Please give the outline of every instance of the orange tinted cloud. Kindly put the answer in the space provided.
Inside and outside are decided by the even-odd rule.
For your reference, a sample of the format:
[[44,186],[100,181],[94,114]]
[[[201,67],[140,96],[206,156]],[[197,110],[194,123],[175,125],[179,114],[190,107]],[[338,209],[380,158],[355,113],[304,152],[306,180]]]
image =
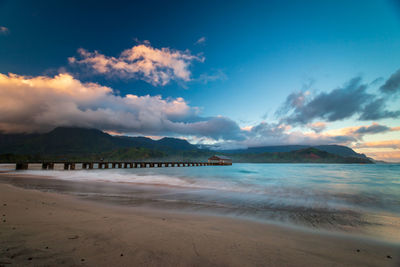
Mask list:
[[400,149],[400,140],[386,140],[384,141],[365,142],[363,143],[357,144],[353,147],[358,148],[385,148]]
[[390,151],[374,152],[370,152],[369,151],[368,156],[373,158],[377,160],[380,160],[390,162],[399,162],[400,164],[400,151],[396,150],[398,151]]
[[375,134],[394,131],[400,131],[400,127],[388,127],[375,122],[370,125],[356,126],[352,127],[348,127],[327,131],[326,133],[330,135],[342,135],[353,136],[357,138],[358,139],[362,139],[363,136],[369,134]]
[[307,125],[310,128],[314,131],[318,133],[322,131],[326,128],[327,124],[328,123],[322,122],[314,122],[316,123],[311,123]]
[[7,27],[1,26],[0,27],[0,34],[4,34],[5,35],[9,33],[9,29]]
[[165,48],[158,49],[152,47],[147,43],[137,45],[125,50],[117,57],[106,56],[96,51],[90,52],[82,48],[78,50],[81,60],[74,57],[69,58],[69,63],[74,64],[85,65],[97,73],[126,78],[132,78],[141,79],[154,85],[165,85],[172,80],[191,81],[191,74],[189,67],[193,61],[203,61],[204,58],[192,55],[189,51],[182,51]]

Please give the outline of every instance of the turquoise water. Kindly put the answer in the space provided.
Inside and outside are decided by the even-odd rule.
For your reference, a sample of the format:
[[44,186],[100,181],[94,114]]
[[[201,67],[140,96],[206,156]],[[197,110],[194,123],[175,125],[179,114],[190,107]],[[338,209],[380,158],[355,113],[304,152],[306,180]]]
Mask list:
[[[244,217],[313,228],[360,233],[388,238],[400,242],[400,164],[372,164],[368,165],[346,164],[235,164],[230,166],[130,169],[59,171],[27,171],[27,173],[39,175],[50,175],[62,180],[99,183],[95,186],[74,187],[74,193],[87,198],[99,199],[104,198],[129,205],[148,205],[157,207]],[[57,190],[56,186],[51,188]]]

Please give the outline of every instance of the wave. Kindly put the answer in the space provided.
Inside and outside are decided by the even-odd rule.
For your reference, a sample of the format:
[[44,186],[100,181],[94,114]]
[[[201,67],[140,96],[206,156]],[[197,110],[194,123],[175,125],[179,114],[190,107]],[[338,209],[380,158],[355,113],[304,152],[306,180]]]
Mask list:
[[224,190],[228,191],[251,192],[247,189],[241,188],[229,182],[224,182],[208,180],[207,181],[197,180],[185,177],[180,177],[161,174],[154,174],[148,173],[144,175],[121,171],[111,170],[103,170],[99,171],[93,170],[87,171],[83,170],[71,172],[61,171],[54,170],[54,171],[29,170],[23,172],[27,174],[37,176],[51,176],[61,180],[78,181],[104,182],[123,183],[150,185],[163,185],[168,186],[190,188]]
[[[35,176],[50,176],[60,180],[94,182],[119,183],[138,185],[161,186],[171,188],[209,191],[214,191],[213,195],[224,194],[235,194],[234,198],[249,203],[260,205],[266,204],[270,207],[288,207],[311,208],[332,210],[343,209],[362,209],[357,203],[366,200],[362,196],[354,195],[342,195],[316,189],[287,186],[268,185],[268,186],[252,183],[247,180],[245,182],[227,178],[223,179],[209,179],[188,177],[155,173],[148,171],[145,173],[134,173],[124,170],[94,170],[64,171],[56,170],[52,171],[32,170],[28,170],[23,173]],[[367,199],[370,202],[376,202],[376,199]]]

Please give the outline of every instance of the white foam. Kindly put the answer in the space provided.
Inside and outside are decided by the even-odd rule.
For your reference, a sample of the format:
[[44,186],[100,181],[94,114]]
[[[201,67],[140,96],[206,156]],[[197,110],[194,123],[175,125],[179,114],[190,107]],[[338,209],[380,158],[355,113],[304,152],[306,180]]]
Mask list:
[[224,190],[229,191],[250,192],[249,189],[241,188],[233,183],[205,180],[204,181],[187,178],[172,176],[161,174],[153,174],[149,173],[144,175],[136,174],[131,172],[127,172],[114,170],[103,170],[99,171],[93,170],[88,171],[84,170],[74,171],[68,171],[56,170],[52,171],[44,170],[28,170],[23,173],[35,176],[51,176],[61,180],[78,181],[82,181],[124,183],[154,185],[161,185],[179,187],[203,189]]
[[264,185],[255,184],[250,182],[245,184],[228,178],[224,179],[214,179],[194,178],[155,173],[150,171],[142,172],[133,172],[130,170],[124,170],[111,169],[107,170],[79,170],[75,171],[53,170],[28,170],[22,172],[35,176],[50,176],[62,180],[75,181],[106,182],[113,183],[124,183],[146,185],[157,185],[181,188],[198,189],[251,194],[246,197],[253,195],[257,198],[253,201],[262,201],[267,202],[272,206],[310,207],[314,208],[343,209],[355,208],[353,204],[349,203],[345,200],[330,194],[308,188],[297,188],[288,186]]

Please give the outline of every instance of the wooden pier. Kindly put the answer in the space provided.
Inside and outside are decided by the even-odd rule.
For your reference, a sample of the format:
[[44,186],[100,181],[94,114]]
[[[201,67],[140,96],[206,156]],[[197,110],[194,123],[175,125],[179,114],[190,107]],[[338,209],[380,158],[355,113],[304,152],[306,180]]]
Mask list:
[[64,170],[71,170],[84,169],[88,170],[93,169],[113,169],[118,168],[122,169],[133,168],[149,168],[172,167],[183,167],[206,166],[221,166],[226,164],[207,162],[113,162],[98,161],[94,162],[20,162],[16,163],[16,170],[28,170],[30,165],[34,164],[36,165],[41,164],[43,170],[51,170],[55,169],[55,164],[59,165],[62,164]]

